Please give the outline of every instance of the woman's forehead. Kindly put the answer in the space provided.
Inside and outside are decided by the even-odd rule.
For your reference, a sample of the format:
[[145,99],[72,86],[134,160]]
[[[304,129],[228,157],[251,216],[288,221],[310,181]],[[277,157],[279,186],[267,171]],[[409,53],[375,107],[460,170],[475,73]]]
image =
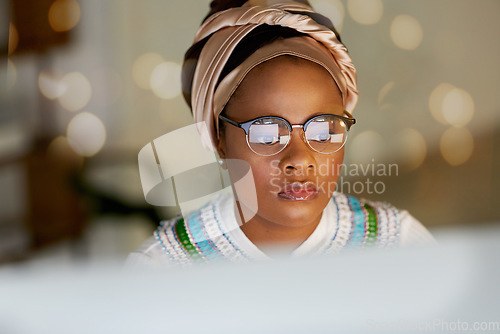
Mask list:
[[267,61],[257,66],[248,73],[230,100],[226,109],[227,115],[242,120],[247,120],[252,117],[256,117],[272,115],[287,118],[293,117],[297,120],[289,119],[290,121],[299,122],[316,114],[326,113],[343,114],[343,102],[341,94],[334,80],[327,70],[315,63],[304,59],[288,56],[280,56]]

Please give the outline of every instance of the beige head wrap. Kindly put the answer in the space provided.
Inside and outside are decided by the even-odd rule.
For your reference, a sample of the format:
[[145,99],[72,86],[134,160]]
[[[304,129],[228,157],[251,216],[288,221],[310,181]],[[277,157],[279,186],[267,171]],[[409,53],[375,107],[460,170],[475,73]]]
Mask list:
[[[309,6],[291,1],[278,3],[265,6],[254,5],[256,1],[250,0],[241,7],[233,8],[217,13],[208,18],[198,31],[195,37],[195,43],[211,35],[202,50],[197,63],[191,90],[191,105],[195,121],[199,126],[203,142],[206,147],[213,149],[218,141],[218,116],[238,86],[250,70],[262,62],[281,55],[292,55],[312,61],[322,66],[329,71],[337,84],[343,97],[344,109],[351,113],[356,104],[358,96],[356,85],[356,71],[344,45],[340,43],[334,32],[305,15],[292,12],[304,12],[315,13]],[[240,41],[255,28],[263,24],[284,26],[308,35],[277,40],[257,50],[240,65],[231,72],[217,85],[219,77],[232,53]]]

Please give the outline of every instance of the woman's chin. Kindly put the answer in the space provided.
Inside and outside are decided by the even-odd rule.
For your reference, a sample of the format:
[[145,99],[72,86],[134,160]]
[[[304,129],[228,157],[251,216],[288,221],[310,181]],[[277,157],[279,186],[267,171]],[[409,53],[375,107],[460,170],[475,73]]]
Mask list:
[[[261,219],[279,225],[293,227],[301,227],[309,225],[318,221],[324,209],[328,203],[329,199],[324,193],[317,193],[315,194],[293,194],[293,196],[275,194],[271,197],[258,199],[258,205],[251,210],[252,219]],[[245,202],[239,201],[241,212],[242,214],[250,212]]]
[[322,198],[322,196],[316,195],[312,196],[304,196],[304,198],[291,198],[293,199],[278,197],[276,202],[269,211],[273,216],[277,213],[279,213],[279,217],[275,220],[278,221],[280,225],[284,225],[296,227],[305,226],[317,221],[329,201]]

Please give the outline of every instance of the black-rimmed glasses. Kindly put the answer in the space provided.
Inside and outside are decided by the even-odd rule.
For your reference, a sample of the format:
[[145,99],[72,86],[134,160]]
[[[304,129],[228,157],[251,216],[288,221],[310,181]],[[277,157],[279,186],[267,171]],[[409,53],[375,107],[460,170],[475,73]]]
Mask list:
[[310,148],[317,152],[325,154],[333,153],[341,149],[344,145],[347,139],[347,134],[350,128],[356,121],[349,112],[343,111],[348,117],[330,114],[323,114],[312,117],[303,124],[292,124],[287,120],[283,118],[275,116],[266,116],[257,118],[241,123],[234,121],[221,114],[219,118],[224,121],[245,131],[248,145],[254,153],[264,156],[271,156],[279,153],[287,146],[290,141],[291,135],[293,128],[302,128],[304,132],[303,138]]

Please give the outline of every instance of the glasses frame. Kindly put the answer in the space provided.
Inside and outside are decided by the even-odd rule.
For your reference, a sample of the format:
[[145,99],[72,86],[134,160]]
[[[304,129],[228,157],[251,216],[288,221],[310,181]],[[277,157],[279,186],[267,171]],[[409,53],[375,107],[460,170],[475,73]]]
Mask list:
[[275,118],[284,121],[287,126],[289,130],[290,136],[294,128],[302,128],[304,133],[305,134],[308,125],[317,118],[328,116],[332,116],[341,120],[346,124],[346,137],[342,145],[335,151],[326,153],[318,151],[311,146],[305,135],[304,135],[303,139],[310,148],[316,152],[323,154],[331,154],[337,152],[346,144],[348,132],[352,125],[356,124],[356,120],[349,112],[345,111],[344,112],[348,117],[332,114],[323,114],[314,116],[309,119],[303,124],[292,124],[284,118],[277,116],[263,116],[252,119],[248,121],[242,122],[237,122],[228,118],[222,114],[219,114],[218,118],[236,127],[243,129],[245,132],[248,147],[256,154],[263,156],[272,156],[277,154],[284,150],[288,145],[290,143],[291,139],[277,152],[272,154],[266,155],[255,152],[251,146],[248,141],[248,134],[250,126],[256,121],[261,119],[270,118]]

